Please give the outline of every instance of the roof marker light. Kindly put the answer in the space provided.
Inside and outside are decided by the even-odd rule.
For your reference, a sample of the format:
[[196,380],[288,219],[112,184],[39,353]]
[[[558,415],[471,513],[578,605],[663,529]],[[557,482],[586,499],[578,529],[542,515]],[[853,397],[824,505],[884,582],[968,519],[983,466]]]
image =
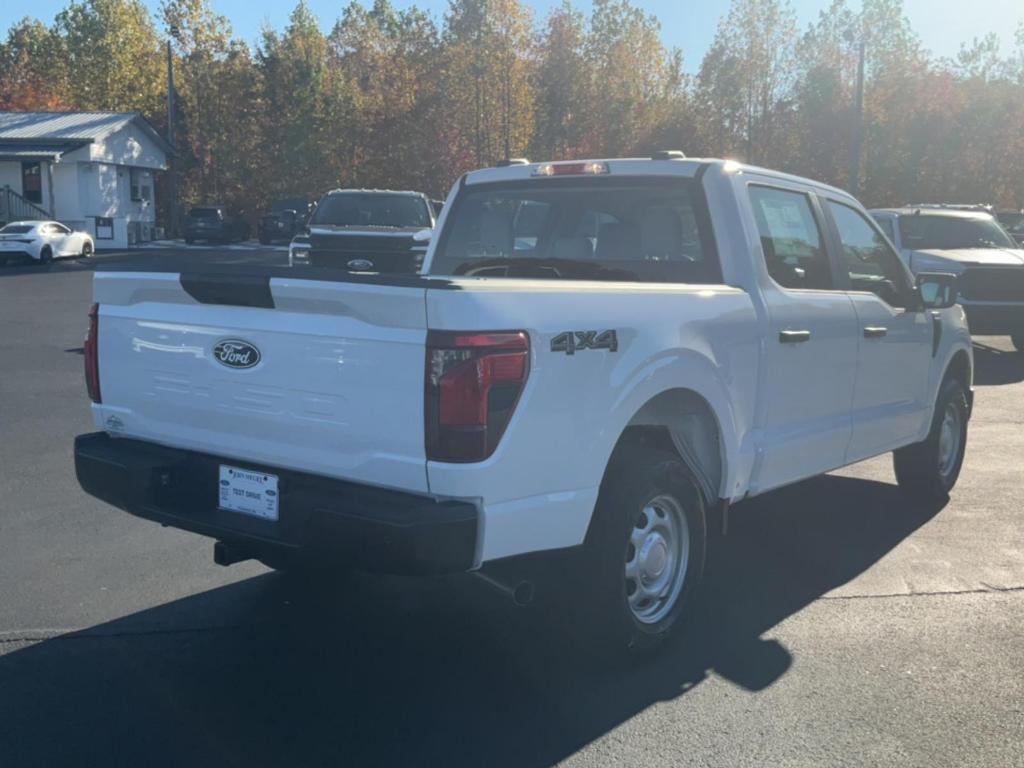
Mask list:
[[610,173],[606,162],[585,161],[587,162],[561,163],[545,163],[539,164],[533,173],[534,176],[548,177],[560,175],[598,175]]

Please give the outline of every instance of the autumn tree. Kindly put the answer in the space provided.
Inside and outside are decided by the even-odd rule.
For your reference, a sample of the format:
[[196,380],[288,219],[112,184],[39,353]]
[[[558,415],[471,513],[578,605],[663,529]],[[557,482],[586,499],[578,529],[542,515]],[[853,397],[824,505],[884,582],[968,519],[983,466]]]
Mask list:
[[145,5],[139,0],[88,0],[73,3],[57,14],[52,31],[60,40],[61,67],[66,73],[69,84],[65,92],[65,103],[72,109],[155,112],[160,108],[163,70],[161,46],[153,21]]
[[738,154],[749,162],[768,163],[780,152],[779,140],[784,137],[778,126],[787,106],[783,100],[793,83],[793,53],[796,36],[795,16],[789,5],[778,0],[733,0],[726,16],[720,21],[713,43],[703,62],[698,80],[698,105],[712,120],[706,132],[717,137],[720,153]]
[[68,101],[68,72],[61,38],[58,34],[39,21],[25,18],[13,25],[8,31],[6,40],[0,43],[0,109],[24,111],[52,111],[64,108]]
[[440,105],[441,97],[438,84],[440,61],[438,34],[436,27],[426,14],[414,6],[399,12],[386,0],[377,0],[369,10],[355,1],[347,7],[329,37],[332,66],[338,77],[338,85],[351,101],[349,116],[330,140],[335,148],[335,157],[344,160],[339,175],[349,183],[362,186],[388,186],[427,190],[440,195],[438,179],[442,150],[439,146]]
[[452,131],[449,135],[451,162],[460,170],[492,164],[500,158],[524,154],[533,136],[534,118],[531,86],[535,63],[532,12],[518,0],[451,0],[445,21],[442,79]]

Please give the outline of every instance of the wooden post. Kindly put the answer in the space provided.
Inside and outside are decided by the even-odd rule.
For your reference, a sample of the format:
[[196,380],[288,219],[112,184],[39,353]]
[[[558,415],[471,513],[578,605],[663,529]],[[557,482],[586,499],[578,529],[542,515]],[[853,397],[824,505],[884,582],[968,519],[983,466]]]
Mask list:
[[56,219],[55,203],[55,199],[53,181],[53,160],[46,161],[48,192],[49,213],[52,218]]

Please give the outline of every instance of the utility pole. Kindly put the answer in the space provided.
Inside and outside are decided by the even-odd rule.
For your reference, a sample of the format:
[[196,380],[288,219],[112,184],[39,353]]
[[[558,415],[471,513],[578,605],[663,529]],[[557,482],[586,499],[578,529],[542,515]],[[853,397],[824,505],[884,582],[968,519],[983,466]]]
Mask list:
[[[175,168],[174,124],[174,92],[173,61],[171,37],[168,37],[166,45],[167,73],[167,136],[172,152],[169,162],[169,217],[168,236],[173,237],[177,235],[178,222],[177,199],[177,182]],[[177,36],[178,30],[176,26],[172,26],[169,31],[172,37]]]
[[858,59],[857,82],[855,94],[854,116],[852,128],[850,161],[849,170],[849,192],[856,198],[859,194],[859,186],[861,162],[863,127],[864,97],[865,63],[866,44],[862,39],[858,44]]

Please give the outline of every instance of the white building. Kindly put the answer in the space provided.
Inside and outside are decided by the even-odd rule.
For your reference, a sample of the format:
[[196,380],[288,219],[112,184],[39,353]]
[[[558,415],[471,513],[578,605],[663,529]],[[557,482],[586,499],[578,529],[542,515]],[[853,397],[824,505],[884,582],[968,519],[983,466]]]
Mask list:
[[51,218],[93,234],[97,248],[118,248],[153,239],[155,226],[154,172],[166,169],[170,146],[139,113],[81,112],[0,112],[0,222],[29,218]]

